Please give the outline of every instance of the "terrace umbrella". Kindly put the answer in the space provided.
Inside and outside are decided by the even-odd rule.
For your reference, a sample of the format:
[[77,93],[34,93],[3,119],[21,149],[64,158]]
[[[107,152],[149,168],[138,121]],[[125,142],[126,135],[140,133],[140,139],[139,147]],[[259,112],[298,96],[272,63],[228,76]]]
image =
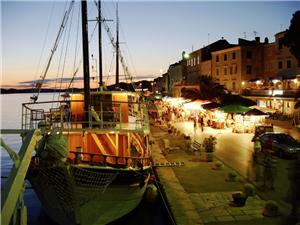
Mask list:
[[269,114],[263,112],[259,110],[254,108],[255,109],[252,109],[246,112],[245,115],[251,116],[249,115],[260,116],[264,116]]
[[219,108],[222,106],[220,103],[214,102],[210,102],[212,103],[203,104],[202,107],[203,109],[207,110],[211,110]]
[[245,106],[239,105],[227,105],[222,107],[221,106],[220,110],[226,113],[234,113],[241,114],[249,111],[251,109]]

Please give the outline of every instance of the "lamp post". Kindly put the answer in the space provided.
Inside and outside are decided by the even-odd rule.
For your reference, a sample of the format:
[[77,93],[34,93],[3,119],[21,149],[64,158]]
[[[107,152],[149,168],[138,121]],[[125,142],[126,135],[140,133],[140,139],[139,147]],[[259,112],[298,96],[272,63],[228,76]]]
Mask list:
[[182,53],[182,62],[181,60],[182,64],[182,79],[186,84],[188,72],[187,69],[187,61],[190,57],[190,55],[184,51]]

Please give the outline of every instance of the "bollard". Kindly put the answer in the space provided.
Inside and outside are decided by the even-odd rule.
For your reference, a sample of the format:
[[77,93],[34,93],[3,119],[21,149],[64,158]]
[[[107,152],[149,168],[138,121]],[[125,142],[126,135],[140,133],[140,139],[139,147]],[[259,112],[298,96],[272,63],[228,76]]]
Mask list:
[[274,217],[278,215],[278,206],[277,202],[276,202],[272,200],[268,200],[265,204],[265,206],[263,210],[263,215],[269,217]]

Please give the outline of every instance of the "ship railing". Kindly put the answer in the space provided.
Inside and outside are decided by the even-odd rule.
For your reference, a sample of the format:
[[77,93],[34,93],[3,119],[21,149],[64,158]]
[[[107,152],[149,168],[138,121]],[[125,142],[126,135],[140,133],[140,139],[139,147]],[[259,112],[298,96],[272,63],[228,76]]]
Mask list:
[[[93,165],[110,166],[120,168],[124,168],[133,167],[131,168],[139,167],[139,168],[152,165],[151,164],[151,157],[141,157],[127,156],[123,156],[107,155],[99,153],[82,152],[74,151],[70,151],[69,153],[74,156],[73,157],[68,159],[73,163],[76,164],[84,163],[86,164]],[[83,160],[83,155],[88,157],[84,157],[84,158],[88,158],[88,160]]]
[[[44,128],[55,128],[65,130],[69,130],[105,129],[112,130],[110,129],[121,130],[142,131],[149,130],[149,120],[146,106],[142,104],[135,105],[138,107],[127,107],[127,111],[124,112],[124,105],[128,105],[128,103],[120,102],[113,102],[110,108],[96,111],[92,106],[88,112],[81,110],[80,113],[75,113],[70,110],[71,101],[52,101],[48,102],[28,103],[22,104],[22,130],[29,129]],[[72,103],[77,102],[82,103],[82,101],[72,101]],[[138,103],[129,103],[132,105]],[[88,119],[85,119],[86,115]]]

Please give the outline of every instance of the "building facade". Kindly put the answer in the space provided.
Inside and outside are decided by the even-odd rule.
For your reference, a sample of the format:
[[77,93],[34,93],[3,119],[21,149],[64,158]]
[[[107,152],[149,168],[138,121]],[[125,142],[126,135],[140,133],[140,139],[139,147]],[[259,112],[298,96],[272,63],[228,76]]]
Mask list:
[[[290,115],[294,114],[294,107],[300,96],[300,63],[290,52],[288,48],[283,45],[283,39],[285,32],[275,33],[275,42],[270,43],[266,37],[262,43],[258,37],[251,41],[243,39],[239,39],[237,44],[230,44],[223,38],[205,47],[189,53],[187,58],[182,57],[180,62],[170,65],[168,72],[164,78],[166,90],[170,93],[178,95],[183,86],[192,86],[198,84],[199,77],[204,75],[212,76],[213,80],[223,85],[230,91],[235,94],[240,94],[257,102],[259,106],[271,108],[281,113]],[[176,86],[176,90],[172,87]]]

